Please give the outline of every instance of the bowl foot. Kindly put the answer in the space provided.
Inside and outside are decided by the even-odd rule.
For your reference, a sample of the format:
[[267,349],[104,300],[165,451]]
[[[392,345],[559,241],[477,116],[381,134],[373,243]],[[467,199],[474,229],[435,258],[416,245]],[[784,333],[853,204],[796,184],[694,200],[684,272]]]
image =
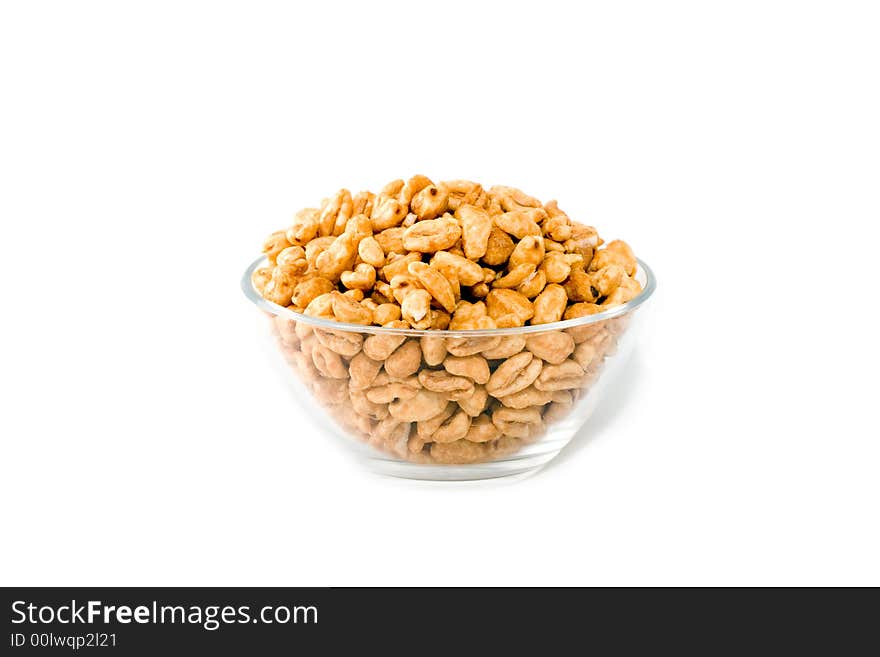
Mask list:
[[394,459],[376,458],[369,458],[367,464],[372,471],[381,475],[414,480],[446,482],[464,482],[506,478],[515,479],[523,479],[538,471],[559,453],[559,449],[535,453],[514,455],[506,459],[483,463],[460,465],[432,465],[411,463]]

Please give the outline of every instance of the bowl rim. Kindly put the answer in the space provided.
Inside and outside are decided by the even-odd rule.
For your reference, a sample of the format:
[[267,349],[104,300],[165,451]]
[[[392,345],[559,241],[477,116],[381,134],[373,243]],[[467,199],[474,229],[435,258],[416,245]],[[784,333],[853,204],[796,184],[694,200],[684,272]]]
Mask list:
[[251,274],[267,260],[266,255],[260,255],[245,271],[241,281],[241,287],[246,297],[260,309],[272,315],[307,324],[312,326],[329,330],[364,333],[419,337],[425,336],[451,338],[484,337],[522,335],[584,326],[622,316],[632,312],[650,298],[656,288],[656,279],[650,267],[637,257],[638,269],[645,275],[645,283],[641,292],[630,301],[602,312],[573,319],[544,324],[504,328],[464,330],[396,328],[340,322],[333,320],[301,314],[281,306],[262,297],[253,286]]

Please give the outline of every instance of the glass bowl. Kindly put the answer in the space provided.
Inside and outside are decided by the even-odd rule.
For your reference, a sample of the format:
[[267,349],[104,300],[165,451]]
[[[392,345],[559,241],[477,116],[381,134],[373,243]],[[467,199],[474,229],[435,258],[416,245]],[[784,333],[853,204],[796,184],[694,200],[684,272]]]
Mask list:
[[263,256],[248,266],[241,283],[244,293],[268,318],[269,332],[303,411],[312,416],[325,434],[340,437],[368,467],[382,474],[414,479],[448,481],[476,480],[532,473],[553,459],[589,419],[614,373],[626,362],[634,343],[639,309],[657,286],[651,269],[639,259],[636,278],[644,289],[629,302],[600,313],[549,324],[511,328],[463,331],[399,329],[343,323],[296,313],[262,298],[251,282],[253,271],[267,263]]

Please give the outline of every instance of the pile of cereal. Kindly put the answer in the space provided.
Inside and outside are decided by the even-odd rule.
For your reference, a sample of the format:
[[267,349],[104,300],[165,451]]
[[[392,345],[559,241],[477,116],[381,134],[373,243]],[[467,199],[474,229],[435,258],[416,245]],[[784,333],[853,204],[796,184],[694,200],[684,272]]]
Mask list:
[[628,244],[617,240],[605,246],[594,228],[575,223],[552,201],[544,204],[512,187],[484,187],[468,180],[433,183],[422,175],[389,183],[378,193],[341,191],[318,207],[300,211],[289,229],[272,234],[264,246],[269,265],[254,271],[253,284],[264,298],[305,315],[361,325],[364,329],[329,329],[276,313],[271,320],[282,354],[312,394],[348,433],[387,453],[416,463],[465,464],[504,458],[536,440],[575,409],[599,377],[606,359],[614,354],[629,318],[624,315],[564,328],[550,326],[524,334],[453,336],[428,330],[417,336],[368,328],[470,330],[542,325],[593,314],[630,300],[642,290],[634,275],[638,264]]
[[406,181],[394,180],[377,193],[363,192],[353,195],[344,188],[317,207],[300,210],[287,230],[273,233],[263,246],[270,265],[256,270],[253,283],[264,298],[300,313],[350,323],[421,329],[468,330],[545,324],[592,314],[634,298],[642,289],[635,279],[636,259],[627,243],[617,240],[605,245],[594,228],[573,221],[552,201],[545,204],[513,187],[495,186],[485,189],[476,182],[458,180],[435,183],[420,174]]

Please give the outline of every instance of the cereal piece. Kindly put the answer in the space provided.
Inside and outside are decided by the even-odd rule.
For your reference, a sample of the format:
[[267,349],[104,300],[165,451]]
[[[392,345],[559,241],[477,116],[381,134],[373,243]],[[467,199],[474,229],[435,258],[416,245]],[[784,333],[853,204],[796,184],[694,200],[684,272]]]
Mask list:
[[461,236],[461,229],[458,224],[453,218],[445,216],[438,219],[432,219],[418,222],[406,229],[403,236],[403,246],[410,251],[432,253],[452,247]]
[[432,436],[442,424],[456,412],[457,408],[455,403],[449,402],[440,413],[430,418],[418,422],[416,432],[424,444],[432,441]]
[[[563,244],[557,242],[545,237],[544,240],[545,252],[556,252],[565,253],[565,248]],[[574,255],[573,253],[568,255]]]
[[396,179],[386,184],[378,193],[388,196],[396,198],[400,193],[405,183],[403,179]]
[[578,344],[574,351],[573,358],[582,368],[585,371],[590,368],[597,356],[597,348],[590,342],[586,341]]
[[380,193],[374,200],[370,219],[372,228],[375,233],[394,227],[399,226],[407,215],[407,207],[395,198]]
[[407,445],[412,426],[410,422],[404,422],[389,416],[378,422],[373,429],[372,437],[378,444],[400,456],[404,456],[407,451]]
[[487,315],[485,303],[479,302],[472,304],[465,301],[461,301],[457,305],[449,326],[450,330],[465,330],[488,329],[496,328],[496,323]]
[[543,405],[551,402],[553,394],[551,391],[543,391],[539,390],[532,385],[520,391],[500,398],[501,403],[508,408],[521,409]]
[[517,316],[511,313],[500,317],[493,320],[497,328],[513,328],[517,327],[522,326],[522,322],[517,318]]
[[502,434],[494,424],[490,416],[482,414],[471,421],[470,426],[463,439],[476,443],[486,443],[498,439]]
[[592,273],[591,278],[592,287],[598,292],[598,296],[604,297],[609,295],[615,291],[621,284],[623,280],[627,275],[624,269],[621,265],[613,264],[609,264]]
[[251,278],[252,284],[257,291],[264,297],[263,291],[271,278],[273,269],[270,267],[261,267],[253,271]]
[[359,414],[375,420],[381,420],[389,416],[387,404],[383,403],[377,403],[370,400],[366,393],[362,390],[349,388],[349,397],[355,412]]
[[582,261],[582,257],[576,254],[568,254],[558,251],[551,251],[545,255],[540,268],[545,274],[546,279],[548,283],[562,283],[568,278],[572,271],[573,264]]
[[[312,335],[314,331],[312,327],[308,324],[304,322],[296,322],[295,331],[296,335],[300,340],[304,340]],[[303,312],[304,315],[304,309]]]
[[518,239],[522,239],[528,236],[542,237],[542,233],[538,223],[541,217],[538,210],[532,209],[525,209],[506,212],[494,218],[496,226],[507,233]]
[[385,264],[385,255],[378,241],[372,235],[361,240],[358,245],[358,254],[364,262],[376,268],[382,268]]
[[356,215],[349,218],[344,226],[344,232],[350,233],[356,236],[358,242],[361,240],[372,236],[373,231],[372,230],[371,221],[364,215]]
[[383,303],[377,305],[373,312],[374,323],[378,325],[383,326],[393,321],[399,320],[401,317],[401,310],[398,305],[391,303]]
[[[602,329],[602,322],[594,322],[566,329],[566,333],[570,334],[577,345],[589,339],[598,331]],[[569,306],[563,317],[566,320],[584,317],[601,312],[603,307],[590,303],[579,303]]]
[[622,280],[621,285],[612,292],[603,302],[602,306],[611,306],[625,303],[636,297],[641,291],[641,286],[636,280],[627,277]]
[[300,281],[296,286],[292,294],[292,301],[294,305],[301,307],[306,307],[317,297],[335,289],[333,283],[328,279],[318,276]]
[[329,319],[334,319],[332,292],[319,295],[312,300],[304,310],[304,314],[314,317]]
[[373,323],[373,319],[372,312],[366,307],[354,300],[337,291],[330,292],[332,303],[332,311],[334,319],[341,322],[365,325],[369,325]]
[[389,376],[385,372],[381,372],[374,380],[373,384],[366,390],[365,394],[370,401],[377,403],[389,403],[396,400],[412,399],[418,393],[421,388],[416,377],[412,377],[402,380],[391,380]]
[[614,240],[607,245],[604,249],[595,253],[594,260],[590,264],[590,271],[596,271],[606,266],[613,264],[621,265],[628,276],[634,276],[637,268],[637,261],[630,246],[625,242],[621,240]]
[[537,357],[550,364],[559,364],[566,360],[570,354],[575,350],[575,344],[573,339],[569,334],[559,331],[527,336],[526,341],[526,348]]
[[375,195],[368,191],[362,191],[352,196],[352,212],[353,216],[364,214],[368,218],[371,214]]
[[538,428],[542,425],[542,418],[539,410],[534,407],[522,409],[517,409],[504,407],[500,407],[493,412],[492,417],[492,421],[496,428],[503,434],[523,439],[529,437],[530,433]]
[[496,185],[490,188],[489,195],[493,198],[498,199],[501,205],[505,211],[510,211],[522,208],[540,208],[541,204],[538,200],[513,187]]
[[456,212],[455,216],[461,221],[462,229],[462,241],[465,258],[476,262],[486,254],[490,235],[493,227],[493,221],[490,215],[483,209],[470,205],[462,205]]
[[520,285],[530,276],[535,272],[536,268],[534,264],[524,263],[514,267],[503,276],[496,278],[492,285],[493,288],[514,288]]
[[454,400],[465,398],[473,394],[475,389],[474,383],[471,379],[461,376],[455,376],[444,370],[430,370],[426,369],[419,372],[418,379],[421,385],[426,389],[436,392],[445,394],[447,399]]
[[334,242],[336,238],[331,236],[327,236],[325,237],[317,237],[306,244],[304,248],[306,255],[306,257],[310,270],[314,270],[316,267],[316,263],[318,256],[322,253]]
[[497,266],[505,264],[516,246],[509,235],[498,227],[493,225],[487,244],[486,252],[482,259],[485,264],[492,266]]
[[567,308],[563,316],[565,320],[573,319],[602,312],[603,308],[600,306],[593,303],[588,303],[584,302],[571,305]]
[[401,188],[398,197],[401,203],[405,206],[409,206],[411,202],[417,194],[434,183],[427,177],[419,173],[408,180]]
[[315,328],[313,332],[318,342],[332,351],[344,357],[349,358],[353,357],[361,351],[363,344],[363,336],[359,333],[348,331],[332,331]]
[[[364,341],[363,350],[366,355],[374,360],[383,361],[389,357],[406,339],[405,335],[383,334],[369,335]],[[403,322],[395,322],[397,328],[404,327],[409,328]]]
[[344,228],[345,224],[352,215],[352,200],[350,192],[346,189],[342,189],[322,208],[318,221],[319,223],[318,234],[322,236],[340,235]]
[[486,459],[489,455],[489,443],[481,443],[463,439],[450,443],[431,443],[430,454],[433,460],[442,464],[465,464],[478,462]]
[[416,289],[408,293],[401,304],[401,309],[403,320],[409,323],[412,328],[419,329],[426,329],[430,326],[432,319],[430,312],[431,295],[425,289]]
[[338,354],[319,344],[312,351],[312,360],[317,370],[325,377],[344,379],[348,379],[348,370],[342,359]]
[[473,387],[473,392],[468,395],[462,395],[456,400],[461,409],[473,417],[478,416],[486,408],[488,401],[488,394],[484,385],[477,385]]
[[266,256],[270,264],[274,266],[276,262],[277,255],[287,247],[292,246],[286,237],[285,231],[277,231],[269,236],[264,243],[262,251]]
[[275,267],[269,280],[266,284],[262,293],[263,297],[272,302],[285,307],[290,304],[295,288],[295,279],[291,278],[285,271]]
[[391,378],[403,379],[417,372],[421,364],[421,358],[422,354],[418,341],[414,340],[408,340],[391,354],[385,361],[384,366],[385,370]]
[[539,269],[528,276],[517,288],[517,292],[530,299],[535,297],[546,287],[546,277],[544,271]]
[[490,349],[483,350],[482,355],[487,359],[491,360],[508,358],[522,351],[525,346],[526,340],[525,336],[512,335],[500,337],[498,345]]
[[488,393],[494,397],[499,398],[507,396],[524,389],[530,385],[538,378],[544,363],[526,350],[504,361],[491,375],[486,387]]
[[291,227],[286,230],[286,238],[290,244],[303,246],[315,238],[318,233],[320,222],[319,218],[320,214],[320,210],[315,208],[306,208],[296,213]]
[[410,454],[415,455],[420,454],[424,448],[427,443],[417,434],[411,434],[408,439],[407,444],[407,448]]
[[487,337],[474,337],[450,338],[446,340],[446,347],[449,353],[455,356],[468,356],[493,349],[499,345],[502,338],[495,336]]
[[471,418],[463,411],[459,410],[441,424],[434,432],[431,437],[434,443],[450,443],[464,438],[468,432],[471,424]]
[[476,285],[471,288],[471,294],[474,298],[479,299],[484,299],[489,294],[490,290],[489,286],[485,283],[481,283]]
[[454,212],[464,205],[472,205],[479,208],[485,208],[488,198],[480,184],[471,181],[463,180],[453,180],[451,181],[445,181],[440,184],[446,191],[448,195],[448,205],[450,210]]
[[433,185],[429,185],[414,195],[410,203],[410,206],[414,214],[421,220],[426,220],[433,219],[441,215],[447,210],[448,198],[448,194],[444,189]]
[[450,355],[445,358],[443,365],[448,373],[458,376],[466,377],[478,384],[484,384],[488,382],[490,376],[489,367],[486,359],[479,355],[461,356],[454,356]]
[[422,262],[413,262],[408,265],[408,272],[417,277],[420,283],[443,308],[449,312],[454,311],[456,302],[454,292],[447,278],[443,276],[437,268]]
[[446,339],[441,337],[424,336],[420,338],[420,343],[425,361],[430,366],[436,366],[442,363],[447,354]]
[[315,261],[315,268],[322,276],[332,281],[338,281],[342,272],[353,268],[357,254],[357,236],[352,233],[343,233],[334,239],[330,246],[318,255]]
[[537,268],[543,261],[545,252],[543,239],[532,235],[527,235],[521,239],[514,249],[509,258],[508,264],[511,269],[521,264],[530,264]]
[[349,289],[368,290],[372,289],[375,283],[376,277],[376,269],[370,264],[365,262],[357,265],[353,271],[342,272],[340,279],[343,285]]
[[595,228],[578,224],[572,225],[572,237],[564,242],[566,252],[571,253],[582,255],[585,266],[591,262],[596,249],[602,242],[597,233]]
[[305,250],[300,246],[291,246],[282,250],[276,257],[276,266],[282,269],[291,276],[300,276],[306,272],[308,268],[308,264],[305,254]]
[[397,399],[389,404],[389,411],[391,415],[399,420],[411,422],[417,422],[429,419],[444,410],[448,402],[443,394],[421,389],[411,399]]
[[405,255],[390,254],[386,265],[382,268],[381,273],[382,277],[389,283],[397,276],[408,275],[408,268],[410,264],[421,261],[421,255],[418,253],[409,253]]
[[349,368],[350,384],[352,388],[359,389],[369,388],[373,383],[383,366],[382,361],[374,360],[361,351],[353,357],[349,364]]
[[408,294],[416,290],[424,290],[418,278],[406,272],[398,274],[391,279],[390,284],[393,299],[401,305]]
[[518,319],[516,326],[523,326],[525,322],[532,318],[534,314],[534,308],[532,302],[525,296],[516,291],[508,289],[492,289],[486,297],[486,305],[489,316],[496,319],[506,315],[512,314]]
[[567,297],[565,289],[561,286],[557,284],[549,284],[544,290],[534,301],[534,315],[531,320],[532,325],[551,323],[559,321],[562,317],[566,309]]
[[398,226],[383,230],[377,233],[372,236],[386,255],[391,253],[402,254],[405,252],[402,239],[405,228]]
[[580,365],[574,360],[569,359],[558,365],[545,365],[540,373],[535,382],[535,386],[538,390],[547,391],[554,391],[579,388],[583,379],[584,372]]
[[571,222],[568,216],[558,208],[557,203],[554,199],[543,206],[548,216],[542,226],[543,232],[552,239],[557,242],[564,242],[571,238]]
[[483,281],[485,276],[482,268],[476,263],[464,257],[450,253],[446,251],[439,251],[433,257],[430,263],[440,271],[449,277],[453,277],[462,285],[468,286],[475,285]]
[[446,330],[448,327],[451,320],[451,315],[444,310],[440,309],[431,308],[430,312],[431,320],[429,330],[438,331]]

